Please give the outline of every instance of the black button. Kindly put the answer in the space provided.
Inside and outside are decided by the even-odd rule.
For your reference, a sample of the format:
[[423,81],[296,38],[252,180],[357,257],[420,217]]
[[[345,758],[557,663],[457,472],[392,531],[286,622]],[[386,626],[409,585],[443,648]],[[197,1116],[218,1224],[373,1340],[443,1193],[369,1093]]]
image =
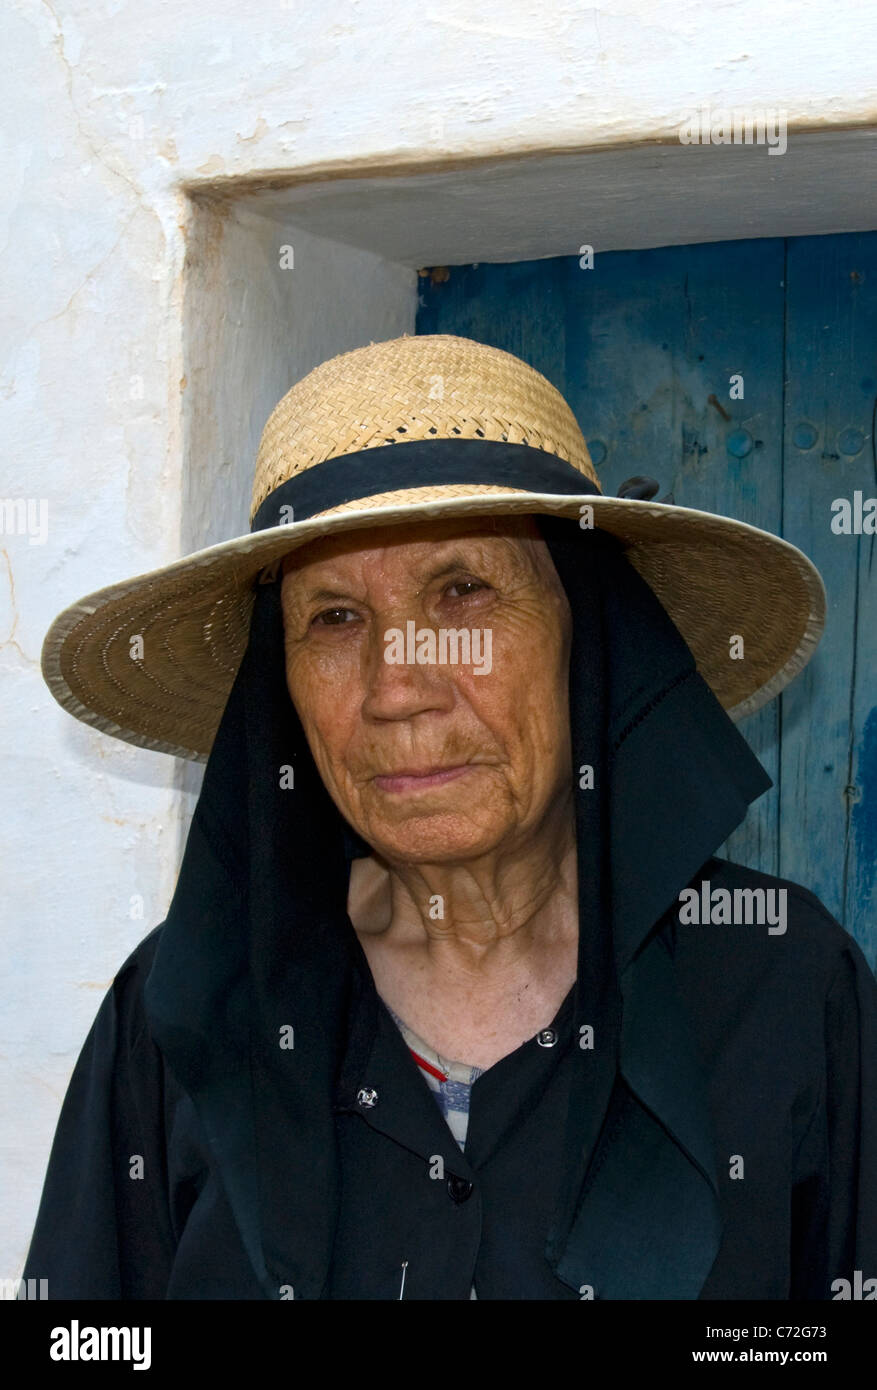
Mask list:
[[452,1176],[448,1178],[447,1187],[449,1195],[455,1203],[460,1204],[466,1201],[471,1196],[475,1184],[463,1178]]

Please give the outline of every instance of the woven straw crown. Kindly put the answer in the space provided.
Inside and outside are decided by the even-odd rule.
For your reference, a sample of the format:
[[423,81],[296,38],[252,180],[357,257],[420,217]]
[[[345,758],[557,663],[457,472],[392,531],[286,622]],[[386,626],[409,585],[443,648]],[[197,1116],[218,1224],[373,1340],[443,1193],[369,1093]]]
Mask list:
[[[452,335],[407,336],[367,346],[336,356],[313,369],[280,400],[265,425],[256,461],[250,520],[268,495],[282,483],[329,459],[401,442],[436,438],[485,439],[528,445],[556,455],[575,466],[592,484],[600,486],[576,417],[558,390],[540,373],[506,351]],[[320,512],[320,516],[369,505],[492,492],[511,492],[517,489],[488,485],[428,485],[402,493],[377,491],[369,498]]]

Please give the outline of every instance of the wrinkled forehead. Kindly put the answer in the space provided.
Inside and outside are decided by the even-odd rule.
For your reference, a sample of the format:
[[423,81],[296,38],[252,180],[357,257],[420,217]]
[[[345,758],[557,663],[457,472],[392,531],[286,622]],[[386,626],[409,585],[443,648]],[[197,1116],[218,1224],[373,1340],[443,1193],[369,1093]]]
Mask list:
[[[438,563],[490,564],[508,571],[528,571],[551,587],[557,587],[558,581],[549,552],[535,517],[530,515],[495,517],[451,517],[347,531],[316,540],[289,553],[283,560],[282,572],[296,588],[295,577],[311,580],[320,572],[357,570],[368,564],[391,565],[397,570],[410,569],[412,575]],[[284,581],[285,591],[292,586]]]

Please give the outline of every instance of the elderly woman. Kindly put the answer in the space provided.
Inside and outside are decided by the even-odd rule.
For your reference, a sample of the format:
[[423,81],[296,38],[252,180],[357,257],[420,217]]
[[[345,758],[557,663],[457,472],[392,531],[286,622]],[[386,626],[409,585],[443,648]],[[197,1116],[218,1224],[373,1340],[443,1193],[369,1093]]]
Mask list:
[[250,534],[84,600],[57,619],[46,640],[43,669],[55,695],[74,715],[133,743],[208,761],[169,915],[123,964],[86,1041],[64,1103],[25,1275],[47,1279],[50,1298],[295,1299],[835,1299],[855,1280],[877,1297],[876,985],[858,946],[807,889],[714,856],[770,780],[732,721],[775,695],[807,661],[821,632],[824,593],[816,570],[793,546],[744,524],[652,500],[648,479],[604,497],[571,410],[545,379],[508,353],[442,335],[374,344],[326,362],[289,391],[268,420],[257,461]]

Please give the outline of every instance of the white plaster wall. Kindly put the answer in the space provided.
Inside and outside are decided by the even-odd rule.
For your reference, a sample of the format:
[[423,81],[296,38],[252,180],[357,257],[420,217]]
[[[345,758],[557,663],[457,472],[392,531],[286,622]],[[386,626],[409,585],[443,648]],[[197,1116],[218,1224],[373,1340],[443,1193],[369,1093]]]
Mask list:
[[[852,0],[824,4],[751,0],[630,0],[594,7],[509,0],[439,0],[433,5],[403,0],[265,0],[256,8],[239,1],[7,0],[0,17],[4,93],[0,142],[0,244],[4,248],[0,338],[0,497],[47,499],[50,528],[44,545],[17,534],[2,534],[0,645],[3,733],[3,951],[0,990],[0,1278],[17,1275],[24,1258],[58,1109],[79,1047],[117,966],[167,909],[190,801],[173,760],[115,742],[77,723],[55,706],[39,676],[39,646],[58,610],[95,587],[160,566],[208,538],[244,527],[246,458],[272,400],[322,356],[411,327],[415,292],[410,266],[387,265],[372,253],[321,247],[312,284],[262,290],[261,317],[239,319],[263,324],[262,350],[247,360],[245,419],[230,394],[229,357],[183,313],[187,239],[204,235],[180,185],[216,179],[228,197],[232,179],[381,171],[440,160],[672,138],[683,114],[699,104],[776,106],[799,127],[868,126],[876,109],[877,11]],[[239,268],[270,255],[276,226],[234,214],[225,248],[189,269],[186,293],[203,306],[210,283],[221,288],[229,243]],[[351,288],[345,314],[321,314],[317,264]],[[211,429],[218,453],[230,461],[230,486],[219,495],[203,465]],[[208,408],[213,372],[225,391],[212,422]],[[225,284],[226,306],[242,303],[245,284]],[[477,216],[477,198],[460,215]]]

